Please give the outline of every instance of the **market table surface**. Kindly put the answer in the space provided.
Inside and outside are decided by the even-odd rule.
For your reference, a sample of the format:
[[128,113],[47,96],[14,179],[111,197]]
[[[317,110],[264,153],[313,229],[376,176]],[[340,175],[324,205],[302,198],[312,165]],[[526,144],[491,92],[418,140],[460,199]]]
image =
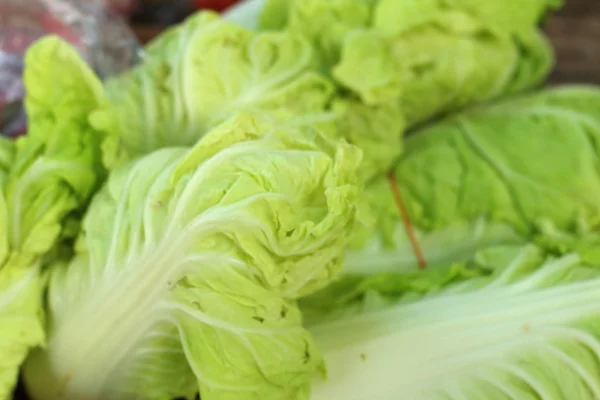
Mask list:
[[[574,83],[593,83],[600,84],[600,0],[566,0],[567,5],[556,15],[552,17],[547,25],[546,30],[554,43],[558,60],[557,67],[551,78],[552,82],[557,83],[567,82]],[[145,43],[162,31],[161,27],[155,26],[139,26],[134,29],[141,41]]]

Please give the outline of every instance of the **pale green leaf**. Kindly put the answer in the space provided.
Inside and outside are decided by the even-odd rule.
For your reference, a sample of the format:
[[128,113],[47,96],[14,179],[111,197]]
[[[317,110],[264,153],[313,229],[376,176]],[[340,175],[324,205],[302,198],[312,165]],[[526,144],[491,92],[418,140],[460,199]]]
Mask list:
[[302,318],[294,303],[297,298],[323,288],[337,276],[341,268],[343,251],[355,224],[359,191],[357,172],[361,152],[348,144],[329,141],[312,130],[279,126],[269,121],[242,115],[216,127],[190,150],[174,148],[160,150],[113,171],[106,187],[97,194],[84,222],[84,231],[78,243],[78,256],[71,265],[53,270],[49,300],[51,324],[48,350],[37,352],[26,365],[26,380],[33,395],[37,400],[138,399],[158,399],[186,396],[199,388],[204,399],[307,399],[311,376],[323,368],[321,358],[308,333],[302,328]]
[[[305,303],[305,312],[325,313],[308,325],[324,355],[329,371],[328,378],[315,385],[311,399],[393,399],[397,398],[437,400],[458,399],[470,400],[573,399],[592,400],[600,397],[600,327],[598,323],[600,278],[600,266],[583,262],[579,254],[573,253],[557,257],[534,246],[524,246],[517,251],[506,249],[491,249],[487,252],[500,251],[494,269],[481,276],[426,290],[410,283],[406,275],[387,275],[346,286],[357,289],[340,302],[338,293],[322,293],[310,303]],[[426,281],[422,275],[414,275],[412,279]],[[327,311],[329,302],[333,302],[332,311]]]

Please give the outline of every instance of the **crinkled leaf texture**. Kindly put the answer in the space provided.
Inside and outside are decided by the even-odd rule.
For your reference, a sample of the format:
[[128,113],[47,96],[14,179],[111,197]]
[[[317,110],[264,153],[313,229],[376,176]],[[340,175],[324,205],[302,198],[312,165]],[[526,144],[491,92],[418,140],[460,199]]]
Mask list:
[[41,303],[43,281],[40,275],[40,268],[44,262],[52,262],[50,253],[73,233],[69,227],[72,213],[83,212],[102,175],[100,156],[100,137],[87,124],[88,114],[102,102],[102,88],[100,82],[72,48],[61,40],[51,37],[43,39],[31,47],[27,54],[24,76],[27,93],[25,101],[29,120],[28,134],[15,142],[0,140],[0,221],[1,227],[0,250],[0,400],[9,399],[20,367],[30,348],[44,343]]
[[401,109],[395,102],[371,105],[365,105],[355,99],[336,96],[334,83],[318,73],[314,51],[309,42],[299,34],[285,32],[253,32],[209,12],[201,12],[180,25],[166,32],[149,45],[144,61],[141,65],[107,82],[106,89],[110,102],[92,114],[93,126],[109,135],[104,147],[106,165],[112,168],[131,158],[143,155],[162,147],[192,145],[213,127],[237,112],[261,112],[292,126],[310,125],[321,129],[323,133],[333,138],[343,138],[364,150],[364,162],[359,173],[365,182],[389,168],[401,153],[402,139],[406,126]]
[[388,171],[399,159],[403,150],[403,142],[406,125],[401,108],[396,103],[390,102],[386,104],[374,105],[367,105],[358,100],[339,97],[332,102],[330,109],[336,117],[333,121],[320,124],[316,121],[312,123],[318,127],[329,136],[333,138],[341,137],[350,143],[360,148],[363,154],[362,161],[358,172],[362,181],[370,182]]
[[[414,13],[418,15],[428,15],[426,19],[414,21],[406,20],[406,24],[376,25],[371,29],[352,32],[347,36],[343,46],[341,60],[334,68],[334,75],[341,84],[357,93],[366,103],[371,104],[396,100],[401,102],[409,126],[414,126],[444,114],[458,110],[468,105],[522,91],[540,85],[550,72],[554,60],[552,51],[546,40],[537,30],[535,22],[527,29],[519,30],[518,35],[482,21],[475,16],[458,8],[436,13]],[[396,11],[386,10],[386,15],[401,15],[405,12],[401,9]],[[394,2],[398,6],[406,7],[405,2]],[[410,2],[422,7],[426,2]]]
[[[339,134],[347,139],[354,138],[365,154],[362,175],[367,181],[389,169],[402,152],[401,140],[405,129],[472,104],[528,89],[541,84],[548,74],[553,63],[553,55],[546,39],[536,30],[542,18],[561,4],[554,0],[533,0],[522,6],[520,1],[493,2],[477,0],[446,1],[442,0],[407,1],[403,0],[270,0],[250,2],[240,8],[234,20],[241,20],[242,9],[254,16],[257,8],[262,8],[261,25],[262,30],[282,30],[303,37],[312,43],[321,73],[334,79],[342,87],[338,90],[346,109],[355,109],[356,113],[348,112],[340,119]],[[396,120],[392,125],[383,126],[377,116],[392,109]],[[351,126],[368,127],[355,133],[345,134]],[[354,115],[362,116],[364,122],[353,123]],[[520,11],[518,18],[513,18],[517,7]],[[384,129],[372,130],[377,125]]]
[[[334,0],[330,1],[310,0],[248,0],[233,13],[233,19],[253,28],[257,22],[248,20],[260,10],[259,27],[265,30],[277,30],[286,29],[292,32],[301,34],[311,41],[324,61],[323,65],[331,67],[339,62],[341,50],[348,35],[365,28],[398,33],[434,21],[445,14],[457,11],[470,15],[485,25],[493,26],[509,34],[517,35],[524,30],[529,30],[543,20],[548,13],[562,7],[563,0],[534,0],[524,3],[519,0],[509,0],[501,2],[494,2],[483,0],[422,0],[417,2],[409,0]],[[242,11],[248,16],[243,19]]]
[[424,0],[420,1],[400,0],[269,0],[249,4],[248,9],[255,13],[255,9],[262,6],[260,25],[264,30],[281,29],[303,36],[313,44],[322,74],[335,77],[339,84],[352,91],[368,104],[386,103],[390,101],[401,102],[409,127],[468,105],[534,87],[542,83],[549,73],[554,61],[552,51],[546,39],[538,30],[538,26],[548,13],[562,6],[561,0],[534,0],[524,3],[519,0],[496,1],[476,0]]
[[422,0],[418,2],[407,0],[373,0],[377,4],[374,10],[373,25],[386,30],[398,32],[413,28],[424,23],[430,22],[439,16],[449,12],[460,11],[473,16],[484,24],[495,27],[509,33],[518,35],[520,31],[529,29],[542,21],[550,11],[554,11],[562,7],[564,0],[533,0],[525,2],[518,0],[493,1],[481,0]]
[[355,203],[361,191],[355,173],[361,157],[358,149],[343,142],[332,142],[313,131],[279,127],[257,117],[239,115],[214,129],[190,150],[174,148],[160,150],[113,171],[106,187],[96,196],[85,220],[77,256],[70,266],[58,266],[52,273],[49,297],[50,329],[48,347],[33,355],[26,366],[26,383],[36,400],[164,399],[192,395],[199,389],[203,399],[308,399],[310,378],[325,367],[309,334],[305,331],[294,299],[321,289],[339,274],[343,252],[357,215]]
[[[331,76],[331,70],[339,60],[339,53],[346,35],[355,29],[363,27],[370,23],[370,0],[334,0],[330,1],[312,0],[271,0],[257,4],[248,4],[248,9],[262,8],[260,28],[268,31],[285,29],[290,34],[303,37],[313,45],[320,72],[326,76]],[[392,101],[375,104],[366,104],[355,97],[339,92],[330,102],[328,108],[335,116],[330,134],[344,138],[361,149],[364,155],[360,173],[363,181],[369,181],[388,170],[399,157],[402,151],[402,141],[406,126],[403,110],[398,102]],[[388,60],[375,54],[376,47],[373,47],[366,58],[370,60]],[[360,73],[363,79],[368,76],[371,80],[371,69],[367,69],[363,62],[363,68]],[[390,67],[395,68],[395,64],[390,63]],[[372,73],[382,73],[379,69]]]
[[43,342],[43,332],[39,317],[40,306],[39,302],[41,286],[37,267],[23,268],[15,260],[9,263],[10,254],[9,239],[9,214],[5,194],[8,170],[14,161],[14,142],[4,138],[0,138],[0,210],[0,367],[0,399],[7,400],[11,398],[11,394],[17,380],[18,370],[30,347]]
[[407,140],[405,152],[396,170],[397,179],[405,188],[405,194],[414,220],[431,230],[460,219],[470,219],[483,215],[511,224],[524,233],[534,232],[538,223],[548,220],[561,230],[589,231],[600,223],[600,211],[597,200],[600,196],[600,180],[597,142],[600,138],[600,90],[592,87],[567,86],[543,91],[470,111],[424,130]]
[[41,306],[40,302],[42,287],[42,282],[39,275],[39,268],[34,264],[23,265],[18,259],[11,262],[4,261],[0,269],[0,399],[7,400],[12,399],[12,392],[16,384],[19,369],[30,349],[35,346],[42,344],[44,340],[44,332],[41,319]]
[[104,103],[102,84],[73,48],[61,39],[54,37],[49,37],[41,40],[28,51],[24,76],[27,93],[25,101],[29,120],[28,134],[17,141],[15,162],[11,167],[7,189],[7,202],[11,211],[10,232],[10,245],[21,252],[42,255],[50,250],[63,231],[63,225],[71,213],[84,210],[91,196],[105,176],[101,161],[101,151],[102,135],[91,127],[88,120],[90,113]]
[[316,73],[313,52],[309,43],[300,37],[284,33],[254,33],[226,20],[211,12],[201,12],[191,17],[184,23],[166,32],[149,45],[143,63],[124,74],[109,80],[105,86],[110,104],[93,115],[94,126],[111,135],[106,147],[108,164],[112,166],[129,156],[141,156],[161,147],[191,145],[212,128],[236,112],[266,110],[276,115],[280,110],[294,113],[299,118],[323,113],[333,93],[333,84]]
[[[406,139],[404,153],[395,169],[395,175],[418,239],[429,265],[433,267],[468,259],[479,248],[495,244],[518,243],[537,237],[546,237],[555,242],[563,235],[579,237],[597,229],[600,222],[600,173],[598,145],[600,138],[600,92],[597,88],[580,86],[565,86],[476,108],[424,129]],[[359,232],[346,260],[348,273],[367,273],[416,270],[417,262],[412,252],[388,180],[383,178],[367,187],[367,195],[377,223]]]
[[[413,291],[406,275],[392,275],[348,285],[352,295],[339,302],[339,291],[320,293],[318,297],[304,303],[303,311],[313,316],[308,326],[324,356],[329,372],[328,379],[314,386],[312,400],[410,399],[415,400],[478,400],[482,399],[507,400],[539,399],[554,400],[571,399],[594,400],[600,398],[600,266],[583,262],[577,252],[557,257],[532,245],[488,248],[478,256],[487,259],[493,268],[488,274],[427,292],[422,290]],[[423,282],[424,276],[415,276]]]
[[309,40],[316,50],[322,72],[329,75],[332,69],[338,62],[340,58],[340,51],[343,45],[346,35],[354,30],[369,26],[371,17],[371,0],[332,0],[328,1],[316,0],[268,0],[264,2],[260,23],[261,28],[266,30],[277,29],[285,29],[296,34],[300,34]]

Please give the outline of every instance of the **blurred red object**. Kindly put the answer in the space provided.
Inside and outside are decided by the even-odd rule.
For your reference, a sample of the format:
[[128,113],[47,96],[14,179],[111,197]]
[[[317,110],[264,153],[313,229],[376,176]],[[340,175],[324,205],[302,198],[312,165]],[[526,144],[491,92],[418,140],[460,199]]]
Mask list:
[[53,16],[49,11],[37,5],[14,1],[2,1],[0,4],[0,51],[14,57],[24,54],[27,47],[44,34],[55,34],[61,36],[69,41],[74,45],[78,45],[78,36],[73,29]]
[[[136,62],[139,49],[137,40],[124,22],[114,14],[114,10],[107,9],[107,0],[0,0],[0,134],[12,136],[22,134],[26,128],[26,117],[21,103],[25,92],[22,80],[24,62],[23,57],[28,47],[42,36],[51,34],[60,36],[71,43],[102,78],[119,72]],[[124,6],[125,2],[119,0],[119,6]]]
[[20,135],[24,133],[26,125],[23,111],[20,106],[20,101],[24,94],[24,88],[21,80],[15,78],[20,77],[22,70],[22,59],[28,47],[35,41],[45,34],[55,34],[63,37],[77,47],[80,47],[79,37],[73,29],[53,16],[49,11],[33,3],[4,0],[0,2],[0,129],[11,135]]
[[218,11],[223,11],[230,7],[238,2],[238,0],[194,0],[193,2],[198,9],[210,9]]

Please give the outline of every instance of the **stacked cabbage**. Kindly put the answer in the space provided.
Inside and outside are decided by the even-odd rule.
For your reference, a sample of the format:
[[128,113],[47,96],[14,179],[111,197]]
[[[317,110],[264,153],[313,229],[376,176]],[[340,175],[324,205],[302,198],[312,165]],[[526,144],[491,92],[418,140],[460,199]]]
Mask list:
[[0,141],[0,211],[4,225],[0,247],[0,400],[9,399],[23,361],[25,386],[34,400],[162,400],[200,396],[205,400],[412,399],[596,399],[600,397],[600,261],[598,227],[600,223],[600,90],[592,87],[566,87],[519,94],[542,85],[553,67],[553,52],[538,26],[557,1],[405,0],[273,0],[265,3],[258,29],[248,29],[212,13],[201,12],[152,41],[141,64],[103,84],[67,44],[55,38],[46,38],[29,49],[26,76],[30,133],[18,142]]

